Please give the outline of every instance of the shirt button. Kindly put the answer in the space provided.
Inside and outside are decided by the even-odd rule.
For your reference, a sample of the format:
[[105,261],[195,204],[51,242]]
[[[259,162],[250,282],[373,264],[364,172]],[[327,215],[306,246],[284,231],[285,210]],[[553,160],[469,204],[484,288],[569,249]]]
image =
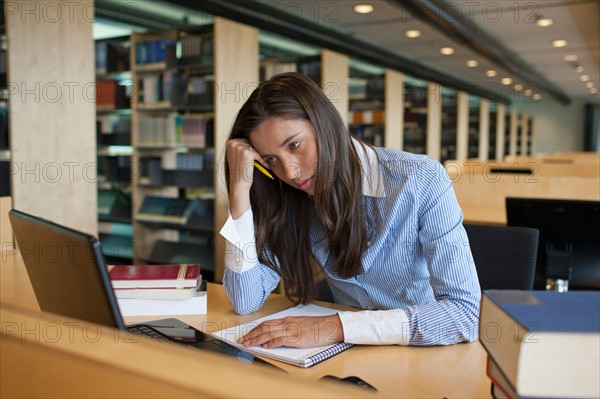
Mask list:
[[371,241],[367,241],[366,245],[369,247],[371,245]]

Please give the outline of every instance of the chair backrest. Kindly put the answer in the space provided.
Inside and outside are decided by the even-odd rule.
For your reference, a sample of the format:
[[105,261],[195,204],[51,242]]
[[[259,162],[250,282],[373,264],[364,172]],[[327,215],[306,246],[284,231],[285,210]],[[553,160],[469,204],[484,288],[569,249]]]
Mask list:
[[482,290],[489,289],[512,289],[529,290],[533,289],[534,278],[536,266],[539,237],[539,230],[535,228],[482,225],[465,223],[464,226],[468,236],[470,245]]

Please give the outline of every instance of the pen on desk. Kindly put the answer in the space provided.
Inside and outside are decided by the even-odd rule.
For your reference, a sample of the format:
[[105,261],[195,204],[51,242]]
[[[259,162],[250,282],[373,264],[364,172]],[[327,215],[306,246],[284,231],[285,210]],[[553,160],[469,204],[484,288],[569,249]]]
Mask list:
[[262,173],[269,178],[274,180],[274,178],[261,164],[256,161],[254,161],[254,166]]

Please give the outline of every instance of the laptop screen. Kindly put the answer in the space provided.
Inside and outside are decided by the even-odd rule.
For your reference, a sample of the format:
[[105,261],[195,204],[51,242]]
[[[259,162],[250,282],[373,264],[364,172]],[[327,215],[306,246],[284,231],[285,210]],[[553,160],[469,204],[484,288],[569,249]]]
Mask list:
[[115,297],[99,242],[92,236],[60,225],[44,219],[14,209],[9,212],[9,217],[18,247],[25,264],[27,272],[41,310],[122,329],[125,327]]

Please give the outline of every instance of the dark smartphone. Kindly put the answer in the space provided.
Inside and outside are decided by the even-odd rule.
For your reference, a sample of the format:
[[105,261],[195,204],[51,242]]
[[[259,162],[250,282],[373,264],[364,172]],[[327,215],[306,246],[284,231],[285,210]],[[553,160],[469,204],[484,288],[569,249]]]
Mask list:
[[327,375],[320,378],[320,380],[338,381],[342,383],[360,387],[361,388],[377,393],[378,391],[377,389],[365,381],[360,378],[356,376],[350,376],[343,378],[338,377],[331,375]]

